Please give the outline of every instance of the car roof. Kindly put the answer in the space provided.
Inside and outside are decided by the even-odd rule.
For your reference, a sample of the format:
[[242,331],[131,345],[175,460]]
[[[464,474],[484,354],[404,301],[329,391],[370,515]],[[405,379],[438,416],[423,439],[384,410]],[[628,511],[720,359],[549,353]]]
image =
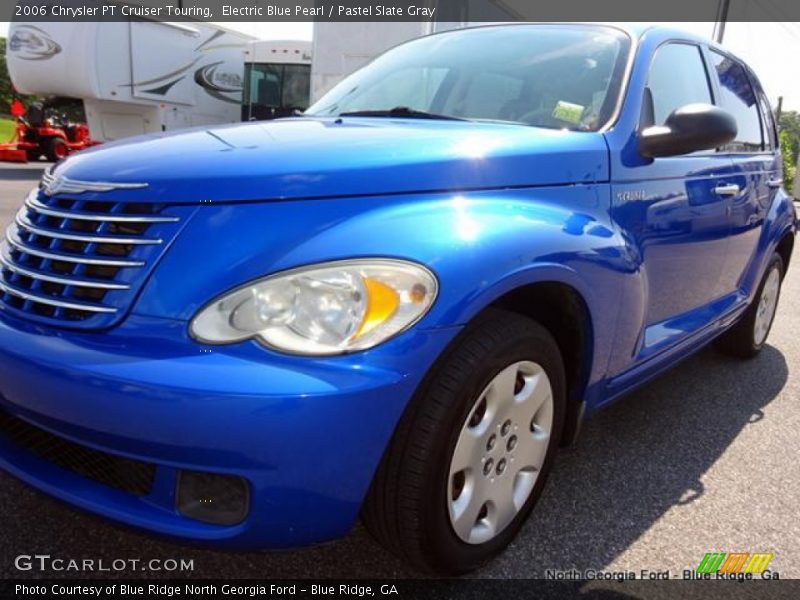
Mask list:
[[635,40],[641,39],[644,35],[651,36],[655,36],[664,41],[676,39],[694,42],[708,46],[709,48],[730,56],[747,66],[748,70],[752,71],[745,61],[738,56],[728,48],[716,42],[709,37],[688,31],[677,27],[656,25],[644,23],[609,23],[606,25],[612,25],[626,32]]
[[615,28],[624,32],[633,39],[637,40],[645,34],[654,34],[668,38],[676,38],[689,40],[714,46],[718,46],[708,37],[676,27],[655,25],[651,23],[623,22],[530,22],[518,21],[516,22],[500,22],[474,23],[465,28],[447,29],[436,31],[440,34],[473,29],[509,26],[542,25],[557,26],[561,25],[568,26],[603,26]]
[[602,25],[616,28],[628,34],[633,40],[638,41],[644,36],[656,37],[664,41],[675,39],[689,41],[705,45],[711,48],[734,57],[741,62],[745,62],[727,48],[717,43],[708,36],[695,33],[677,26],[667,26],[650,23],[632,22],[604,22],[600,23],[588,22],[586,23],[571,23],[571,24],[594,25]]
[[712,46],[717,46],[710,37],[698,34],[678,27],[657,25],[645,23],[628,23],[626,24],[613,24],[616,26],[628,32],[635,40],[645,35],[658,35],[659,37],[684,39],[694,41]]
[[626,32],[632,39],[637,40],[646,34],[649,36],[654,35],[667,39],[681,39],[706,44],[713,47],[719,47],[710,37],[702,35],[683,29],[679,26],[666,26],[650,23],[624,22],[605,22],[595,24],[602,25],[611,26]]
[[733,57],[740,62],[747,64],[741,58],[727,48],[717,43],[707,36],[701,35],[675,26],[665,26],[649,23],[625,22],[494,22],[488,23],[474,24],[464,28],[448,29],[436,32],[436,35],[451,33],[458,31],[491,27],[536,25],[575,25],[612,27],[623,32],[636,42],[646,35],[648,38],[655,37],[662,41],[675,40],[683,40],[705,45],[710,48]]

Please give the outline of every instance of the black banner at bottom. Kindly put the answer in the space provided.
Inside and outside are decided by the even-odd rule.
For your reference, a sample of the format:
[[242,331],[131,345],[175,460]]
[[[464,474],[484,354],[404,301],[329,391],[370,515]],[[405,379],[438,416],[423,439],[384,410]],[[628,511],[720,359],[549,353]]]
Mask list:
[[409,599],[543,600],[573,598],[588,600],[680,599],[685,600],[722,598],[726,600],[765,599],[800,599],[800,580],[760,581],[586,581],[551,581],[538,579],[480,580],[459,579],[455,580],[432,579],[428,580],[183,580],[153,582],[141,580],[116,581],[106,580],[32,580],[7,580],[0,583],[0,598],[39,599],[129,599],[150,600],[163,599],[178,600],[223,598],[233,600],[278,600],[282,599],[313,600],[350,598]]

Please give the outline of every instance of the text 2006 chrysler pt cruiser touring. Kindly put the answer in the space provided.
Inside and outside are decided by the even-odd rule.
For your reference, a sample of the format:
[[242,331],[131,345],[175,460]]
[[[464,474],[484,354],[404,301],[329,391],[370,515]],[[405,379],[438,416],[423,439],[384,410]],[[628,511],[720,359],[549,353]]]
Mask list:
[[290,547],[344,536],[360,514],[376,538],[420,567],[453,573],[476,567],[508,545],[540,495],[558,446],[574,438],[580,420],[712,341],[732,355],[752,357],[765,345],[797,229],[794,208],[783,190],[775,123],[759,81],[744,63],[712,44],[672,30],[532,24],[482,27],[434,35],[398,46],[345,80],[300,117],[141,138],[73,156],[46,173],[5,234],[0,283],[0,464],[37,488],[90,511],[155,532],[232,547]]

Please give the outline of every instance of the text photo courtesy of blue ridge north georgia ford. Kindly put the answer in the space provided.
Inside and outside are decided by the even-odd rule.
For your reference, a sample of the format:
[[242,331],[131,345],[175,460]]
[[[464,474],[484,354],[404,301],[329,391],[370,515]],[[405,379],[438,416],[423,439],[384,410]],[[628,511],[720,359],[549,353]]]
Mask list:
[[[575,581],[772,580],[797,578],[800,547],[794,517],[798,410],[798,294],[793,253],[798,225],[794,184],[800,137],[800,82],[764,56],[778,44],[800,48],[800,25],[793,22],[730,22],[728,1],[716,2],[718,20],[681,23],[540,22],[464,7],[461,20],[438,21],[434,2],[406,21],[371,12],[285,21],[218,22],[169,12],[162,2],[124,4],[132,18],[99,19],[88,13],[51,21],[34,13],[0,25],[0,492],[9,508],[0,558],[6,578],[129,578],[148,595],[148,578],[285,579],[295,592],[275,592],[262,580],[257,594],[343,594],[334,581],[313,588],[297,579],[457,576],[552,580],[573,594]],[[391,595],[373,580],[371,594]]]

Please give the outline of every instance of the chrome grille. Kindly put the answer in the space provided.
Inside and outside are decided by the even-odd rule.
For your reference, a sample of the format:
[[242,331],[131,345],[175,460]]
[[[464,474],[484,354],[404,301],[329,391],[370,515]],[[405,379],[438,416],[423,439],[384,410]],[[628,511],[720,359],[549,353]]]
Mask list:
[[81,328],[96,328],[109,326],[122,315],[150,269],[177,232],[180,207],[170,207],[168,212],[161,204],[50,197],[38,189],[29,194],[0,246],[0,308],[35,319]]

